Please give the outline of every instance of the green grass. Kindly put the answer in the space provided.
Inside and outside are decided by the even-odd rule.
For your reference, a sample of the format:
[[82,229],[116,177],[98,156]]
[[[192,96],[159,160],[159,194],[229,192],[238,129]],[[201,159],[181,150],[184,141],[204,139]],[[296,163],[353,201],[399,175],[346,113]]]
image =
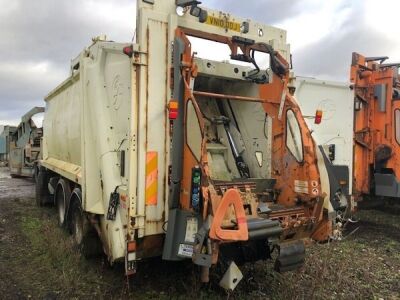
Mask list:
[[31,281],[28,278],[36,278],[24,289],[36,291],[39,297],[44,297],[48,294],[63,298],[84,298],[89,295],[100,297],[122,295],[113,289],[113,281],[118,280],[117,285],[118,290],[121,286],[121,277],[117,276],[113,276],[103,280],[104,274],[113,273],[111,270],[102,271],[103,266],[101,258],[94,261],[87,260],[80,255],[74,247],[72,239],[66,231],[57,227],[55,217],[44,218],[41,216],[26,215],[19,218],[19,226],[25,241],[20,245],[20,261],[15,257],[15,270],[20,278],[22,283]]
[[124,267],[120,264],[111,269],[101,258],[86,260],[76,251],[69,233],[58,227],[54,209],[35,207],[33,199],[19,199],[0,206],[0,211],[8,221],[10,238],[0,244],[0,262],[4,268],[0,277],[16,285],[13,289],[20,295],[40,299],[44,297],[62,299],[188,299],[320,299],[400,299],[400,216],[384,210],[376,210],[362,211],[359,215],[361,222],[350,226],[344,236],[359,226],[359,229],[342,241],[322,244],[313,244],[307,248],[306,264],[300,270],[283,274],[279,274],[273,271],[273,265],[271,261],[248,264],[241,268],[245,277],[234,292],[229,295],[217,286],[219,279],[215,274],[211,275],[212,284],[202,286],[198,280],[198,269],[190,263],[165,262],[159,259],[150,260],[139,264],[138,273],[130,282],[130,293],[124,276]]

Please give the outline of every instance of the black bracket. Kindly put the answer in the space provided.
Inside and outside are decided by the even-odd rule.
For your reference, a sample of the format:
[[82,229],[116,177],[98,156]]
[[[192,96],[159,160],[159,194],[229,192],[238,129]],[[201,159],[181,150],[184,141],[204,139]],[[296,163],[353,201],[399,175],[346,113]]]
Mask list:
[[116,218],[116,214],[117,208],[119,204],[119,200],[120,196],[118,192],[114,191],[114,192],[110,194],[110,198],[108,210],[107,215],[107,220],[112,220],[113,222]]
[[208,226],[208,222],[206,222],[200,229],[196,234],[195,238],[196,242],[193,253],[192,260],[196,265],[207,267],[211,267],[212,263],[212,258],[211,254],[206,254],[201,251],[204,244],[205,239],[208,237],[208,233],[209,229]]

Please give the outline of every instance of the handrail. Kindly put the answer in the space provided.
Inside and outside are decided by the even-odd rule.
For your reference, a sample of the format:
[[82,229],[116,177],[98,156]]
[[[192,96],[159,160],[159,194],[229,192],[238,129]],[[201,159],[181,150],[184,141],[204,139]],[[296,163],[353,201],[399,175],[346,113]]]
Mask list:
[[193,95],[209,97],[212,97],[218,99],[225,99],[242,101],[257,102],[265,102],[265,100],[260,98],[250,97],[233,95],[221,94],[207,92],[197,91],[193,91]]

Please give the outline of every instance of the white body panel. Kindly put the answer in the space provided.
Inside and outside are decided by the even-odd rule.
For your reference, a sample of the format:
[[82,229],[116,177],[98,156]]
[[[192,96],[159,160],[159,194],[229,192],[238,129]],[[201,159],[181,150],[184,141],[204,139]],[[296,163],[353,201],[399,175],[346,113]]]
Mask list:
[[115,221],[106,221],[106,217],[110,193],[117,189],[128,194],[127,187],[128,181],[129,155],[126,155],[126,166],[125,177],[121,177],[120,158],[122,149],[128,153],[131,113],[131,78],[129,58],[121,52],[125,44],[98,42],[80,54],[79,66],[72,77],[48,95],[44,122],[43,157],[42,165],[79,184],[82,189],[83,201],[82,206],[85,211],[101,216],[101,226],[103,230],[103,237],[107,244],[108,253],[111,258],[119,258],[125,255],[126,232],[123,228],[127,221],[127,210],[122,208],[117,210],[117,217]]
[[[335,155],[334,165],[344,165],[349,167],[349,178],[352,178],[353,150],[353,122],[354,118],[353,103],[353,93],[350,88],[350,84],[348,83],[325,81],[304,77],[296,77],[294,83],[296,88],[295,97],[301,108],[303,115],[307,117],[307,123],[317,144],[323,146],[334,144],[336,148]],[[318,109],[323,111],[322,121],[321,124],[315,124],[314,119],[315,114]],[[349,191],[352,191],[352,182],[350,179],[349,184]]]

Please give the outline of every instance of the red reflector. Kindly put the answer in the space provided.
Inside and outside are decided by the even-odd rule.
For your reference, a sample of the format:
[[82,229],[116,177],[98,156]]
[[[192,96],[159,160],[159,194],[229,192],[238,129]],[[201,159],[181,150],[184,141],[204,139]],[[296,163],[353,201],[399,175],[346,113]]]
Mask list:
[[127,251],[130,252],[135,252],[136,250],[136,243],[135,241],[133,242],[128,242],[127,247]]
[[134,56],[133,55],[133,46],[128,46],[123,48],[123,53],[130,57]]
[[321,110],[317,110],[315,116],[315,124],[320,124],[322,120],[322,118],[323,112]]
[[178,115],[178,112],[176,111],[170,111],[169,114],[169,118],[170,120],[174,120],[177,119]]

